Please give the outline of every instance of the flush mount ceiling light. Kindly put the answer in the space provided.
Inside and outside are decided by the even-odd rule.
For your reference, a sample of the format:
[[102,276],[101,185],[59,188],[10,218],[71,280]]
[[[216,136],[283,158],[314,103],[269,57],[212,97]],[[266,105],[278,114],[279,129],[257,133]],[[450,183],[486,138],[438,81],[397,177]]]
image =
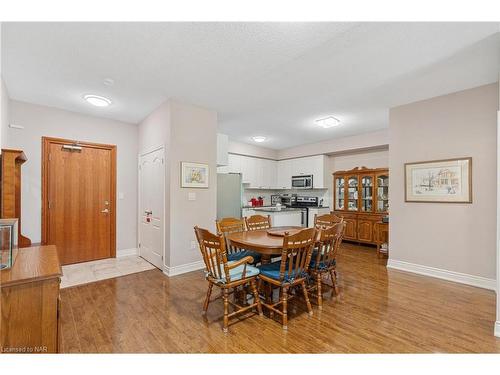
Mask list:
[[266,137],[262,136],[255,136],[251,138],[256,142],[260,143],[265,141],[266,139]]
[[328,116],[328,117],[323,118],[315,121],[317,125],[322,127],[325,128],[329,128],[341,125],[340,120],[332,116]]
[[88,94],[83,97],[88,103],[89,103],[95,106],[100,107],[106,107],[110,105],[111,104],[111,100],[105,97],[100,96],[98,95]]

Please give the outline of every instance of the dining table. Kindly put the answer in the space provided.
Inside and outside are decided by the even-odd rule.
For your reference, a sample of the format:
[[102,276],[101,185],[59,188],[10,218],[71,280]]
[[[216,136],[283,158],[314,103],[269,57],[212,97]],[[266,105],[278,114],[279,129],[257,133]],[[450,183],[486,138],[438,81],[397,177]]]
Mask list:
[[282,255],[283,241],[285,233],[292,235],[305,228],[297,226],[283,226],[281,227],[274,227],[267,229],[262,229],[251,231],[236,232],[227,234],[226,238],[230,243],[233,246],[241,249],[250,250],[261,254],[261,263],[264,264],[270,263],[273,256]]

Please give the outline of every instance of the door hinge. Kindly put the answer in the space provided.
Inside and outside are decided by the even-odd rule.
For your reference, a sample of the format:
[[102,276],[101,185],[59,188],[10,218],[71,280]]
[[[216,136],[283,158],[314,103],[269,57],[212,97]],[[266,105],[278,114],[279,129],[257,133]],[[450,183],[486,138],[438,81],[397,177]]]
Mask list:
[[140,244],[139,242],[138,247],[141,248],[141,243]]

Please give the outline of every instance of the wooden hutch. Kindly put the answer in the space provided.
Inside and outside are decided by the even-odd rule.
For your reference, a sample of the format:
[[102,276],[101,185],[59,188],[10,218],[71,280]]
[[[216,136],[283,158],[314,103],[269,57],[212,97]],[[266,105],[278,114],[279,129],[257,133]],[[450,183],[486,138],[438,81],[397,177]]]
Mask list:
[[357,167],[348,171],[338,171],[333,174],[334,200],[333,206],[335,215],[343,217],[346,223],[344,239],[363,243],[376,244],[378,227],[376,223],[381,222],[383,216],[388,215],[389,205],[389,176],[388,169],[384,168],[374,169],[369,169],[365,167]]
[[17,243],[20,248],[32,245],[30,239],[22,235],[21,215],[21,165],[27,161],[26,156],[22,150],[2,149],[0,157],[0,218],[4,219],[11,218],[16,218],[19,220],[18,225],[18,239]]

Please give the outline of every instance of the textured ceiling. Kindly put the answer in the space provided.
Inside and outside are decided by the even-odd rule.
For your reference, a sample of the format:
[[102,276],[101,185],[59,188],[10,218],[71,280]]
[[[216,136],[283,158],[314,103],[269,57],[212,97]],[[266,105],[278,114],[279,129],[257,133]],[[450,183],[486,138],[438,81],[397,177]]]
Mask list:
[[[497,81],[500,56],[498,23],[3,23],[2,72],[11,98],[129,122],[138,123],[165,99],[171,97],[216,110],[219,114],[219,129],[235,140],[250,143],[252,135],[266,135],[269,139],[263,146],[278,149],[381,129],[388,127],[388,108],[409,102]],[[111,97],[113,105],[105,109],[91,107],[82,100],[82,94],[93,93]],[[332,114],[344,123],[339,128],[321,129],[314,126],[314,119]],[[113,86],[103,85],[103,79],[110,77],[116,82]]]

